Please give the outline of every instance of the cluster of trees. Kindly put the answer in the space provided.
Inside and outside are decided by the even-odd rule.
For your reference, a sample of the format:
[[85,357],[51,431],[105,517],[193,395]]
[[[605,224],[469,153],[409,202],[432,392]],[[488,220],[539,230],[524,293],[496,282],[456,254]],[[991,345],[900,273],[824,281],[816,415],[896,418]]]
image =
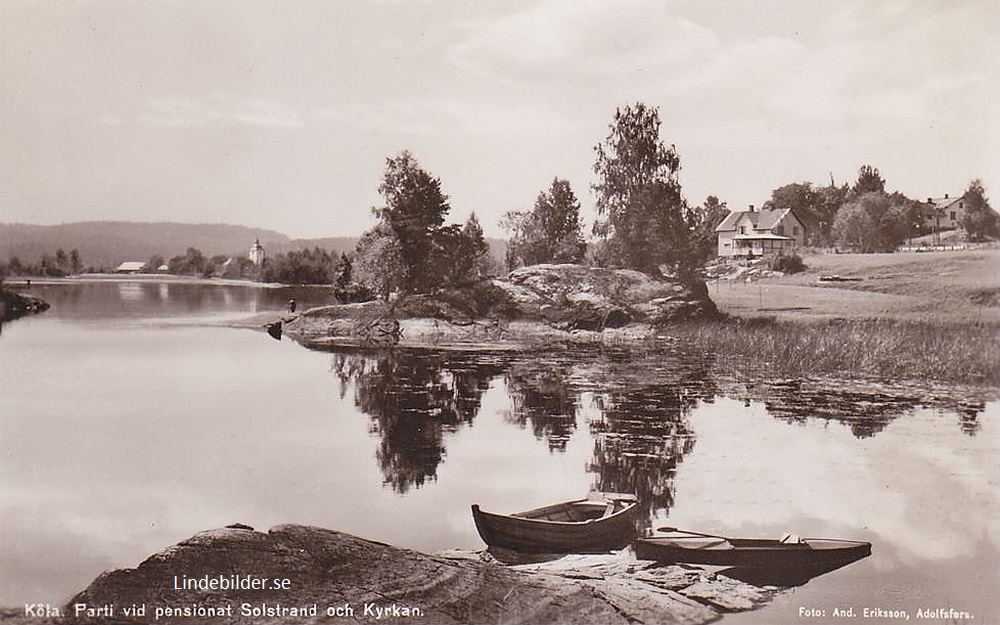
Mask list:
[[[338,256],[316,246],[313,250],[305,249],[276,255],[266,260],[261,275],[262,279],[267,282],[276,282],[288,284],[333,284],[344,271],[350,272],[350,264],[345,255]],[[251,272],[256,268],[247,260]]]
[[584,259],[587,248],[583,235],[579,212],[580,204],[568,181],[557,178],[553,180],[549,190],[539,193],[532,211],[510,211],[505,215],[501,224],[510,236],[505,260],[509,270],[521,265],[545,263],[579,263]]
[[[727,213],[725,204],[710,196],[702,206],[690,207],[682,196],[678,176],[681,161],[674,147],[661,142],[659,110],[640,103],[617,109],[606,139],[595,148],[597,156],[594,168],[599,180],[593,185],[600,217],[592,230],[601,240],[589,254],[580,216],[580,203],[569,182],[557,177],[539,193],[531,210],[507,212],[501,224],[510,235],[506,260],[508,268],[545,262],[564,263],[592,262],[599,265],[627,267],[657,275],[665,270],[680,275],[693,274],[715,250],[715,227]],[[353,279],[377,296],[386,297],[392,292],[425,293],[447,286],[471,282],[489,272],[491,262],[479,222],[474,213],[463,226],[444,224],[450,206],[438,179],[425,171],[407,150],[388,159],[380,190],[386,205],[374,210],[380,222],[362,236],[353,255]]]
[[245,256],[231,257],[220,255],[206,257],[197,248],[189,247],[185,254],[176,256],[167,261],[158,256],[150,258],[143,271],[154,272],[163,264],[167,265],[169,273],[181,275],[214,276],[228,278],[258,279],[267,282],[276,282],[288,284],[342,284],[351,280],[351,263],[346,254],[337,255],[319,247],[306,248],[272,256],[266,259],[263,267],[258,267]]
[[166,265],[168,273],[178,275],[191,275],[207,277],[216,276],[232,278],[252,277],[255,267],[246,257],[233,258],[223,255],[214,255],[207,258],[199,249],[189,246],[184,254],[175,256],[166,261],[162,256],[154,255],[147,261],[142,270],[147,273],[157,273],[160,267]]
[[6,263],[0,260],[0,276],[17,275],[24,275],[54,277],[63,277],[69,275],[81,273],[84,268],[81,256],[77,249],[72,249],[68,253],[60,247],[54,254],[44,253],[38,263],[23,263],[18,256],[12,256]]
[[488,247],[480,224],[474,212],[462,226],[444,223],[450,208],[447,195],[442,192],[440,180],[423,169],[411,153],[404,150],[396,156],[387,158],[385,172],[379,190],[386,204],[373,210],[380,223],[363,234],[354,252],[352,278],[370,292],[385,299],[396,290],[407,293],[429,293],[446,286],[459,285],[475,281],[489,269]]
[[[508,269],[530,264],[588,262],[603,266],[627,267],[655,275],[667,272],[684,278],[696,274],[716,252],[716,228],[729,212],[726,203],[711,195],[701,205],[691,206],[682,195],[678,174],[681,164],[676,148],[661,141],[659,109],[638,103],[617,109],[605,139],[595,147],[594,182],[598,218],[591,231],[599,241],[588,247],[584,235],[579,201],[569,182],[556,176],[537,196],[532,209],[507,212],[500,224],[510,235],[506,259]],[[351,279],[379,297],[395,292],[421,293],[474,280],[489,270],[488,250],[475,214],[462,226],[444,224],[450,206],[438,179],[425,171],[407,150],[388,160],[380,190],[386,205],[374,210],[380,222],[363,236],[353,254],[354,272]],[[794,183],[775,189],[766,207],[793,208],[807,223],[813,245],[836,245],[864,252],[893,250],[908,237],[922,234],[928,205],[885,190],[885,180],[874,166],[864,165],[854,185],[815,187],[810,183]],[[997,235],[996,213],[991,210],[980,182],[974,180],[965,196],[968,208],[966,227],[972,239]]]
[[[597,265],[626,267],[657,275],[665,271],[683,276],[694,274],[713,253],[716,245],[714,229],[728,213],[724,203],[711,196],[700,206],[690,206],[682,195],[679,181],[680,159],[674,146],[664,144],[660,138],[659,109],[638,103],[616,110],[607,138],[595,147],[596,158],[593,170],[599,180],[591,186],[597,198],[598,219],[591,230],[599,239],[587,260]],[[508,268],[543,262],[581,262],[587,253],[579,213],[579,202],[567,181],[556,178],[549,189],[540,193],[531,211],[506,213],[502,225],[511,236],[506,260]]]

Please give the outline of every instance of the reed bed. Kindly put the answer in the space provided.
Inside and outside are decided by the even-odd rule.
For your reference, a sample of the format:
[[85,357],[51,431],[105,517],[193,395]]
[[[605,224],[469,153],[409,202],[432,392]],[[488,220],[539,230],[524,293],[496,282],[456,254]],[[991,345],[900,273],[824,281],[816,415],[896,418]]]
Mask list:
[[694,322],[673,327],[670,334],[694,347],[713,353],[719,358],[777,376],[796,377],[820,374],[846,374],[884,380],[902,379],[979,384],[1000,386],[1000,326],[993,324],[952,325],[888,320],[861,320],[806,323],[781,322],[765,318],[705,322]]

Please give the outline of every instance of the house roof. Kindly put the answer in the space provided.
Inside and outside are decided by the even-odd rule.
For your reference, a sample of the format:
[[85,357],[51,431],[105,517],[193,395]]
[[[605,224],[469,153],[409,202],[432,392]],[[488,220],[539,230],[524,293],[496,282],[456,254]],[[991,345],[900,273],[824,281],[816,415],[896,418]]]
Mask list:
[[754,211],[730,211],[730,212],[715,229],[716,232],[727,232],[731,230],[736,230],[736,223],[745,215],[750,218],[750,221],[756,225],[756,221],[753,216],[757,213]]
[[783,208],[779,209],[761,209],[758,220],[755,226],[757,230],[769,230],[778,225],[785,216],[792,212],[790,208]]
[[117,267],[116,271],[141,271],[146,263],[141,261],[127,261],[122,263]]
[[955,197],[947,197],[935,198],[928,198],[928,203],[937,209],[944,209],[963,199],[963,196]]
[[758,211],[736,211],[730,212],[720,225],[716,228],[716,232],[735,231],[736,225],[742,216],[750,220],[756,230],[769,230],[775,227],[788,214],[792,212],[790,208],[786,208],[774,209],[766,208]]

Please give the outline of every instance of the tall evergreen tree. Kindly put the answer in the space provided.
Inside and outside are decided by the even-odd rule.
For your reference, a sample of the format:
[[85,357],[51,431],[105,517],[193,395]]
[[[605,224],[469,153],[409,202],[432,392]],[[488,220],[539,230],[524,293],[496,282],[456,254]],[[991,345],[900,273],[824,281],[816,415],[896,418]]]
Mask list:
[[885,193],[885,181],[880,174],[878,169],[868,164],[860,167],[857,181],[852,188],[852,195],[856,198],[868,193]]
[[58,248],[56,253],[55,258],[56,265],[59,271],[65,274],[69,272],[70,268],[69,262],[69,258],[66,252],[62,248]]
[[580,205],[568,181],[557,178],[553,179],[550,189],[539,193],[532,212],[507,212],[502,226],[512,235],[508,246],[507,263],[510,270],[519,265],[529,265],[549,262],[562,263],[577,263],[583,260],[586,249],[580,218]]
[[334,285],[336,289],[344,290],[353,282],[353,266],[347,254],[342,252],[341,256],[335,268],[335,281]]
[[387,158],[384,176],[379,190],[386,202],[385,206],[375,211],[391,229],[399,243],[401,256],[405,271],[402,287],[411,292],[425,292],[434,288],[439,277],[428,271],[435,243],[435,235],[444,223],[444,217],[450,209],[447,196],[442,193],[439,179],[424,170],[409,151],[404,150],[394,157]]
[[466,221],[461,230],[455,262],[456,279],[462,282],[479,279],[486,269],[484,261],[489,252],[489,246],[485,240],[484,234],[480,223],[474,211]]

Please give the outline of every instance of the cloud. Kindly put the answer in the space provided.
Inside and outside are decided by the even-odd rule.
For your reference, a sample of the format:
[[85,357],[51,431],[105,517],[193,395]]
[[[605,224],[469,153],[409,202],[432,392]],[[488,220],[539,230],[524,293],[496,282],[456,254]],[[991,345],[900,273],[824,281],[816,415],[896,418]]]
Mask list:
[[647,0],[609,1],[549,0],[523,11],[483,25],[450,51],[449,59],[462,67],[516,81],[598,77],[612,78],[655,69],[687,67],[715,51],[721,43],[712,32],[689,21],[669,14],[661,2]]
[[177,96],[153,98],[148,101],[146,110],[130,116],[118,114],[104,114],[98,120],[105,125],[122,125],[128,122],[170,127],[203,127],[215,125],[232,125],[287,129],[300,127],[304,124],[303,105],[293,107],[273,100],[256,97],[240,97],[215,93],[203,98],[175,97]]
[[664,83],[665,96],[698,100],[698,112],[724,107],[739,112],[747,119],[766,120],[802,130],[839,128],[844,133],[871,136],[897,133],[899,128],[917,134],[934,125],[953,120],[960,110],[990,100],[989,77],[998,57],[989,53],[990,30],[984,26],[983,13],[972,7],[923,4],[911,10],[889,2],[873,7],[845,3],[840,11],[833,11],[828,24],[803,37],[791,30],[783,35],[747,33],[728,42],[701,66],[675,75]]

